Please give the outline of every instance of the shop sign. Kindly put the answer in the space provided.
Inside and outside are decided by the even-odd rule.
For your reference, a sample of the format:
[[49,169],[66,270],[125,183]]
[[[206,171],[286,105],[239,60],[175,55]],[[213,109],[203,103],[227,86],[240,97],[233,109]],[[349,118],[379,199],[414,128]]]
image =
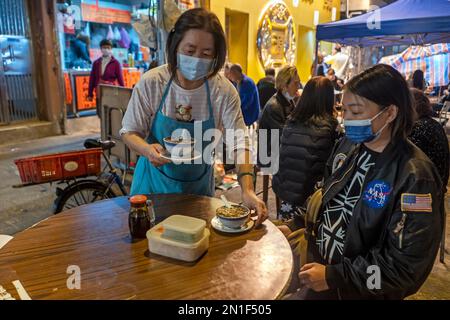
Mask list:
[[66,105],[71,105],[73,101],[72,91],[72,87],[69,74],[68,72],[64,72],[65,90],[65,99]]
[[89,79],[90,79],[89,75],[85,76],[75,76],[75,83],[77,102],[77,112],[82,111],[95,109],[96,107],[96,98],[95,89],[94,92],[94,97],[91,101],[88,99],[89,85]]
[[99,23],[107,24],[120,23],[131,24],[131,12],[124,10],[115,9],[100,7],[93,5],[86,4],[82,3],[82,17],[84,21]]

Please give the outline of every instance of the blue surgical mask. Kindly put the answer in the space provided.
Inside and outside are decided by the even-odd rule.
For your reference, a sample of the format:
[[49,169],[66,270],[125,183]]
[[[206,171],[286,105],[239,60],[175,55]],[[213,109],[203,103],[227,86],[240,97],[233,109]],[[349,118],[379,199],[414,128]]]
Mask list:
[[181,54],[177,54],[177,62],[178,68],[183,76],[188,80],[193,81],[199,80],[207,77],[210,72],[213,63],[213,59],[204,59],[185,55]]
[[345,134],[347,138],[357,144],[362,143],[374,141],[376,139],[380,136],[382,132],[388,124],[387,122],[377,133],[373,133],[372,124],[373,121],[387,109],[384,109],[371,119],[361,120],[344,120]]

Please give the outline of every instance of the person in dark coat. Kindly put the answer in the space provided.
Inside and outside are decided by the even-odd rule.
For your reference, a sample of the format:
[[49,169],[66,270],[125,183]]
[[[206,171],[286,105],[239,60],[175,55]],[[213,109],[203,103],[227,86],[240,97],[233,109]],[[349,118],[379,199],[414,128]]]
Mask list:
[[441,177],[443,185],[443,194],[446,194],[449,175],[450,158],[448,138],[442,125],[432,118],[432,108],[428,98],[420,89],[413,88],[411,91],[414,98],[414,105],[419,119],[416,121],[409,139],[424,152],[436,166]]
[[272,137],[272,130],[278,130],[279,133],[278,144],[281,137],[282,131],[288,117],[295,108],[294,100],[298,95],[298,91],[301,87],[301,84],[296,67],[292,66],[287,66],[280,70],[276,78],[276,85],[277,93],[269,100],[264,108],[262,115],[259,122],[259,128],[258,132],[259,138],[259,142],[258,163],[260,168],[267,168],[273,166],[273,162],[268,163],[264,160],[262,158],[270,159],[277,158],[278,154],[272,157],[272,145],[271,141]]
[[336,76],[335,71],[333,68],[329,68],[331,69],[328,69],[326,77],[332,82],[335,91],[342,91],[344,84],[343,80],[340,79]]
[[298,215],[302,215],[302,207],[309,196],[313,194],[316,183],[322,180],[327,160],[331,153],[338,135],[338,122],[335,117],[334,103],[335,105],[334,89],[330,80],[325,77],[313,77],[306,85],[299,102],[294,111],[290,116],[281,138],[280,161],[279,170],[273,179],[273,190],[282,202],[278,218],[283,221],[287,221]]
[[289,298],[293,299],[386,300],[399,300],[414,294],[420,289],[432,270],[442,237],[445,212],[439,173],[429,158],[407,138],[414,124],[414,114],[410,91],[403,76],[391,66],[379,64],[364,71],[350,80],[345,86],[342,101],[344,113],[345,138],[338,143],[326,165],[322,195],[319,200],[317,218],[298,234],[293,234],[285,228],[295,231],[294,224],[280,226],[285,235],[299,241],[300,233],[304,232],[308,238],[306,254],[303,246],[294,248],[294,261],[301,265],[300,272],[292,272],[298,279],[301,287]]
[[424,76],[424,72],[421,70],[417,70],[413,73],[412,80],[412,87],[422,91],[425,91],[427,87],[427,84]]
[[266,76],[259,81],[257,85],[258,90],[259,94],[260,106],[261,110],[263,110],[266,104],[273,96],[277,91],[275,87],[275,71],[272,67],[264,72]]

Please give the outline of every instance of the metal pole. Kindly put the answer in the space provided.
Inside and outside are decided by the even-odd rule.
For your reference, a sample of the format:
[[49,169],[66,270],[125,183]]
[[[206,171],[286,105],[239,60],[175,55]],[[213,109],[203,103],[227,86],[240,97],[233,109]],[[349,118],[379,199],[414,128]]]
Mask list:
[[159,65],[165,64],[166,62],[165,50],[165,46],[167,39],[167,32],[165,31],[164,16],[164,4],[165,0],[159,0],[158,17],[158,31],[157,35],[158,39],[157,38],[158,46],[158,61]]
[[360,46],[358,46],[358,75],[361,71],[362,57],[362,47]]
[[313,72],[312,70],[313,74],[310,76],[314,77],[316,75],[315,73],[317,68],[318,60],[319,41],[318,40],[316,35],[315,53],[315,58],[313,66]]

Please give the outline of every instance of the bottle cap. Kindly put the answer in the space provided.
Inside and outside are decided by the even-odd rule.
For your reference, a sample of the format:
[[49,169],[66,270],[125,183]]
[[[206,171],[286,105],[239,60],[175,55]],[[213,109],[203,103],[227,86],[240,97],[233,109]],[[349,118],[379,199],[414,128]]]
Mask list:
[[136,205],[141,205],[146,204],[148,197],[144,195],[137,195],[130,198],[130,203]]

